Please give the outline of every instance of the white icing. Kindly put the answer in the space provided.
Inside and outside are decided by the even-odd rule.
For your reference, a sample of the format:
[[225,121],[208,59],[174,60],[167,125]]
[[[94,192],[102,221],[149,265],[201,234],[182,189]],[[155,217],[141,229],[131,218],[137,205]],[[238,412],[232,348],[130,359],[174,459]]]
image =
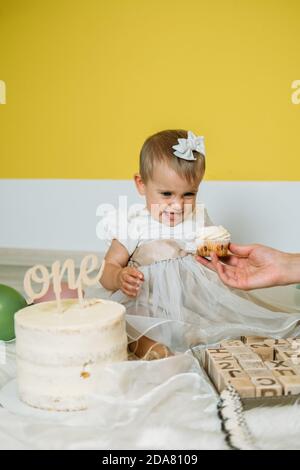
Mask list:
[[203,227],[197,235],[196,240],[196,241],[200,241],[213,240],[211,241],[218,240],[229,241],[230,239],[230,234],[224,227],[220,226],[210,226],[206,227]]
[[125,326],[125,307],[115,302],[104,300],[93,299],[85,303],[82,309],[76,299],[62,300],[63,313],[57,313],[56,302],[44,302],[20,310],[15,316],[17,365],[19,394],[21,399],[30,405],[45,409],[62,410],[74,410],[87,408],[90,394],[94,394],[97,376],[106,363],[127,360],[127,338]]
[[190,233],[188,237],[186,237],[190,240],[186,243],[185,247],[186,251],[195,252],[199,246],[208,241],[217,242],[219,241],[225,243],[229,243],[231,237],[229,232],[222,226],[206,226],[195,232]]

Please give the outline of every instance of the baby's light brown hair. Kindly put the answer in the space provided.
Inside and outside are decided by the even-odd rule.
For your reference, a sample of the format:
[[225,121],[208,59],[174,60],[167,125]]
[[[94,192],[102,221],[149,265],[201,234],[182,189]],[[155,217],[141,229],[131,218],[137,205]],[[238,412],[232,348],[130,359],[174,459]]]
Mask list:
[[190,183],[199,182],[202,180],[205,172],[205,156],[198,152],[193,151],[193,154],[196,159],[191,161],[176,157],[173,152],[174,152],[173,146],[178,144],[178,138],[188,138],[187,130],[177,129],[175,130],[165,130],[157,133],[147,138],[142,147],[140,154],[140,174],[144,183],[147,183],[148,180],[152,178],[155,165],[159,162],[165,162],[180,176]]

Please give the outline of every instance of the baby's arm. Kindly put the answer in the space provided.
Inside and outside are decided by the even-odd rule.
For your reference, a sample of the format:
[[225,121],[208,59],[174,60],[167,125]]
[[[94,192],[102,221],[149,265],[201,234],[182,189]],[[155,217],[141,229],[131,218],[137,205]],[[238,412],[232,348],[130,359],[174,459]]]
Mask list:
[[135,297],[144,279],[143,273],[132,267],[128,267],[127,265],[129,258],[129,254],[126,249],[118,240],[114,239],[108,251],[105,256],[105,266],[100,282],[107,289],[113,291],[120,289],[127,295],[131,297]]
[[[127,266],[129,258],[129,254],[125,247],[118,241],[114,238],[108,251],[105,256],[105,266],[100,282],[106,289],[114,291],[120,289],[127,295],[135,298],[144,279],[143,273],[135,268]],[[172,353],[163,345],[156,343],[147,337],[143,335],[139,340],[130,344],[128,348],[139,357],[143,358],[149,355],[154,358],[163,358]]]

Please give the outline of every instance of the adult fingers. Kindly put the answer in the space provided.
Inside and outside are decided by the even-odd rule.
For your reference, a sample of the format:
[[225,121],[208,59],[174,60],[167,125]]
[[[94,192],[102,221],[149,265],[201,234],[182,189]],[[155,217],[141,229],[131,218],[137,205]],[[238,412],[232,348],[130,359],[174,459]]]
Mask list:
[[[228,255],[227,257],[222,257],[221,262],[224,264],[231,266],[237,266],[240,260],[240,257],[232,255]],[[212,252],[211,254],[211,258],[215,265],[216,262],[220,262],[220,261],[217,255],[215,255],[217,254]]]
[[215,271],[215,269],[211,261],[205,258],[200,256],[196,256],[196,260],[201,264],[205,266],[210,269]]
[[231,287],[237,287],[235,272],[233,268],[225,265],[220,262],[221,261],[215,260],[213,261],[212,261],[217,272],[219,276],[223,283]]
[[249,256],[254,247],[254,245],[240,245],[232,243],[230,243],[229,248],[230,252],[231,252],[236,255],[243,257],[245,257]]

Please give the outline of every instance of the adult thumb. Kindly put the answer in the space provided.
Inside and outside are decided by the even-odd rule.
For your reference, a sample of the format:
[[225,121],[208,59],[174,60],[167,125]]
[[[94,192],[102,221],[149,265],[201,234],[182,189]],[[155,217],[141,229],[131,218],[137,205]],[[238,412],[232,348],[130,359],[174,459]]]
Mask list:
[[254,245],[240,245],[232,243],[230,243],[229,248],[230,252],[235,255],[242,257],[248,257],[253,249],[254,247]]

